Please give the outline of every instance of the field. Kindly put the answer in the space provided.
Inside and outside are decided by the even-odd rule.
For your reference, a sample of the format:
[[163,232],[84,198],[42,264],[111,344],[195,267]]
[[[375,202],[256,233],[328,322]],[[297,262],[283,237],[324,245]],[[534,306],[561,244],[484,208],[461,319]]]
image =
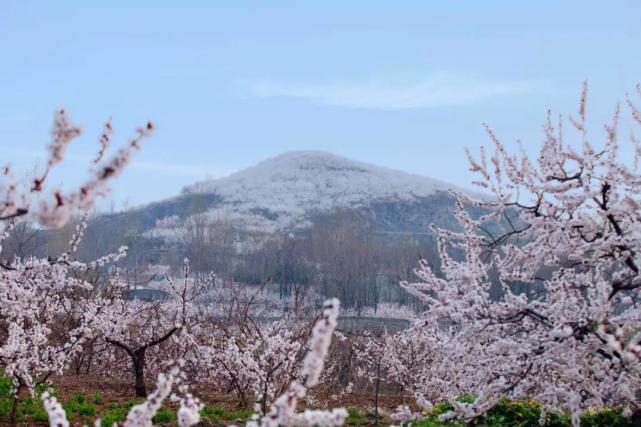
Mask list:
[[[72,426],[92,425],[98,417],[104,427],[125,420],[129,409],[145,400],[141,398],[135,398],[128,392],[130,384],[104,377],[69,375],[53,378],[52,387],[63,405]],[[474,422],[467,424],[459,421],[439,422],[437,416],[452,408],[445,403],[435,405],[430,417],[412,424],[419,427],[434,427],[441,426],[460,427],[468,425],[488,427],[531,426],[539,425],[540,407],[536,402],[513,402],[503,401],[491,411]],[[252,408],[240,408],[238,399],[231,395],[219,394],[211,390],[202,389],[197,392],[205,403],[198,426],[207,427],[235,425],[243,425],[252,415]],[[369,393],[351,393],[341,402],[349,410],[345,425],[358,426],[391,425],[395,422],[390,417],[391,409],[400,403],[400,397],[392,395],[378,396],[381,402],[380,415],[377,424],[373,409],[374,395]],[[49,426],[48,417],[39,398],[23,395],[18,406],[17,418],[19,426]],[[581,426],[638,426],[641,420],[633,418],[622,418],[620,410],[606,409],[599,411],[588,411],[581,416]],[[0,425],[8,424],[12,398],[10,383],[6,378],[0,376]],[[169,403],[163,406],[153,418],[154,425],[176,426],[177,405]],[[551,414],[546,417],[546,427],[571,427],[571,416]],[[461,401],[474,400],[461,397]],[[41,386],[37,391],[43,391]]]
[[[110,426],[115,422],[124,421],[130,408],[144,401],[144,398],[134,398],[130,390],[131,384],[107,378],[84,375],[68,375],[52,378],[52,387],[56,395],[63,404],[70,422],[73,426],[91,425],[96,418],[100,418],[103,426]],[[211,390],[202,389],[197,392],[205,403],[201,416],[201,426],[226,426],[232,424],[244,424],[253,413],[252,408],[240,408],[238,399],[231,395],[219,394]],[[41,400],[36,396],[43,391],[45,387],[39,387],[34,398],[26,394],[21,397],[17,412],[18,426],[48,426],[49,422]],[[349,407],[348,412],[347,425],[374,425],[375,421],[370,409],[373,396],[366,394],[354,394],[349,396],[345,404]],[[0,377],[0,425],[8,424],[12,401],[11,384],[6,378]],[[159,410],[153,419],[154,424],[171,426],[176,425],[176,414],[177,406],[169,403]],[[398,403],[398,398],[394,396],[383,396],[382,401],[391,404]],[[381,425],[388,425],[391,421],[383,415],[379,421]]]

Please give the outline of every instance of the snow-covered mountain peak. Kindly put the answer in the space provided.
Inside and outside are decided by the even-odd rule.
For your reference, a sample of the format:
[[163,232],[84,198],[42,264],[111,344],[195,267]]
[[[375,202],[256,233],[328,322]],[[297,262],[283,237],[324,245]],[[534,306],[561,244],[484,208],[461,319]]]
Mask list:
[[331,171],[335,172],[339,171],[366,172],[368,165],[359,163],[350,159],[327,152],[311,150],[301,151],[290,151],[275,157],[261,162],[254,167],[248,168],[243,172],[254,172],[260,170],[266,171],[283,170],[290,170],[313,171],[324,172]]
[[338,208],[356,208],[382,201],[408,201],[429,196],[436,192],[451,189],[461,190],[452,185],[427,177],[411,174],[357,161],[322,151],[292,151],[264,161],[256,165],[223,178],[196,183],[183,189],[183,194],[205,193],[218,195],[224,202],[210,211],[214,214],[222,209],[248,224],[258,228],[279,229],[303,225],[310,213],[329,211]]
[[294,185],[301,190],[309,190],[312,186],[316,191],[315,196],[338,198],[342,195],[347,196],[352,201],[366,195],[368,199],[383,199],[391,196],[404,198],[416,196],[423,196],[456,187],[444,182],[387,168],[352,160],[344,157],[321,151],[290,151],[223,178],[199,182],[184,188],[182,193],[214,193],[232,196],[237,187],[262,189],[282,185],[290,189]]

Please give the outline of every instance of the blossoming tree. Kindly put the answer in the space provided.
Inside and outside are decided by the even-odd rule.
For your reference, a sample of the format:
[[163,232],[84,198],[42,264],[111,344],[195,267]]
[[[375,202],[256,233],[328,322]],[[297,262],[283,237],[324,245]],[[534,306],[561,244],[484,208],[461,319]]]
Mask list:
[[[568,118],[579,140],[577,145],[567,142],[562,117],[556,122],[549,113],[544,129],[544,143],[536,158],[530,157],[522,146],[519,154],[511,154],[491,129],[487,130],[495,151],[489,158],[482,147],[478,160],[469,155],[471,170],[481,175],[477,184],[491,192],[494,198],[479,202],[459,194],[456,214],[460,227],[459,231],[437,230],[442,276],[435,274],[424,260],[416,271],[421,281],[402,285],[428,305],[428,309],[414,327],[417,334],[430,327],[441,331],[438,354],[422,372],[425,396],[436,388],[455,408],[441,418],[473,419],[494,406],[501,397],[516,399],[535,398],[547,408],[571,412],[574,425],[579,425],[579,414],[588,407],[623,406],[627,415],[638,409],[637,392],[641,386],[641,329],[639,305],[641,254],[641,176],[639,169],[641,144],[635,135],[629,136],[634,154],[630,160],[620,158],[619,135],[620,108],[616,106],[613,119],[604,129],[605,143],[596,146],[586,124],[587,89],[584,85],[578,116]],[[627,98],[633,124],[641,125],[641,111]],[[475,217],[466,210],[466,203],[486,209],[485,214]],[[466,405],[456,399],[465,394],[477,396],[474,402]],[[504,225],[502,232],[491,231],[487,224],[500,222]],[[499,299],[489,296],[496,286],[501,290]],[[526,292],[517,292],[514,283],[525,284]]]
[[[69,250],[52,259],[20,258],[0,260],[0,365],[4,367],[4,374],[13,380],[16,397],[24,386],[32,391],[36,383],[44,381],[52,374],[62,372],[72,357],[82,349],[83,342],[92,336],[97,318],[103,307],[101,299],[70,299],[77,296],[77,289],[89,289],[92,285],[75,273],[97,269],[126,255],[126,248],[88,263],[77,262],[73,256],[82,237],[84,226],[79,226],[69,244]],[[139,150],[141,141],[154,131],[151,122],[136,131],[136,136],[110,158],[103,159],[111,139],[112,125],[107,123],[100,138],[100,150],[91,167],[88,179],[74,191],[48,190],[46,184],[50,171],[61,163],[68,146],[82,131],[71,122],[63,109],[55,114],[48,159],[43,172],[32,179],[27,188],[22,188],[14,178],[10,164],[3,166],[0,175],[0,243],[21,221],[31,221],[43,227],[61,227],[77,212],[86,212],[93,207],[96,198],[106,192],[110,181],[119,174],[129,162],[133,152]],[[75,321],[62,336],[54,333],[74,309],[82,306],[82,312],[76,311]],[[15,398],[10,420],[15,423]]]

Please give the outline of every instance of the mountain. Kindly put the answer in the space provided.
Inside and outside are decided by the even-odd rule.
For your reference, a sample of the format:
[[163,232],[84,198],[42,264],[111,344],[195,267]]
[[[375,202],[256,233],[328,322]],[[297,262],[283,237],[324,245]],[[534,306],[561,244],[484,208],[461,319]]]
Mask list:
[[467,191],[442,181],[361,162],[321,151],[293,151],[264,161],[254,166],[220,179],[205,181],[185,187],[181,196],[207,195],[216,197],[220,200],[207,210],[213,215],[226,214],[256,230],[275,231],[305,227],[313,217],[337,210],[361,210],[378,204],[395,203],[411,204],[423,202],[427,199],[450,190]]
[[176,235],[175,227],[165,225],[168,218],[179,224],[193,213],[201,213],[213,218],[226,218],[243,230],[264,233],[293,232],[307,229],[311,224],[331,220],[333,216],[348,213],[377,233],[420,235],[430,235],[429,224],[450,228],[456,227],[453,211],[454,200],[449,189],[477,196],[478,194],[435,179],[356,161],[329,153],[317,151],[295,151],[283,154],[223,178],[195,183],[184,188],[179,195],[122,213],[106,215],[94,221],[97,225],[102,224],[109,229],[127,227],[129,234],[140,235],[150,238],[168,238]]

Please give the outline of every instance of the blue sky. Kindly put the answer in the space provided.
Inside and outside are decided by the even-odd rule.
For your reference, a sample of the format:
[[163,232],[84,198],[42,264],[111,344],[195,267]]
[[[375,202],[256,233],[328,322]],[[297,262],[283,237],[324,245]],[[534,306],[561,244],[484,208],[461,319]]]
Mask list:
[[614,104],[641,79],[640,32],[641,3],[637,1],[438,2],[416,1],[329,1],[315,2],[111,1],[107,2],[0,0],[0,156],[26,175],[43,156],[53,111],[63,105],[86,132],[71,148],[68,164],[52,178],[69,186],[83,178],[86,164],[96,151],[98,134],[105,119],[113,116],[116,143],[124,143],[135,126],[153,118],[159,129],[115,186],[111,197],[119,208],[126,200],[131,206],[178,194],[182,186],[204,178],[221,176],[289,150],[322,150],[467,186],[471,180],[463,150],[487,142],[481,123],[488,122],[506,142],[521,138],[531,150],[537,147],[546,109],[570,114],[576,110],[581,82],[588,78],[591,88],[588,111],[598,126],[610,116]]

